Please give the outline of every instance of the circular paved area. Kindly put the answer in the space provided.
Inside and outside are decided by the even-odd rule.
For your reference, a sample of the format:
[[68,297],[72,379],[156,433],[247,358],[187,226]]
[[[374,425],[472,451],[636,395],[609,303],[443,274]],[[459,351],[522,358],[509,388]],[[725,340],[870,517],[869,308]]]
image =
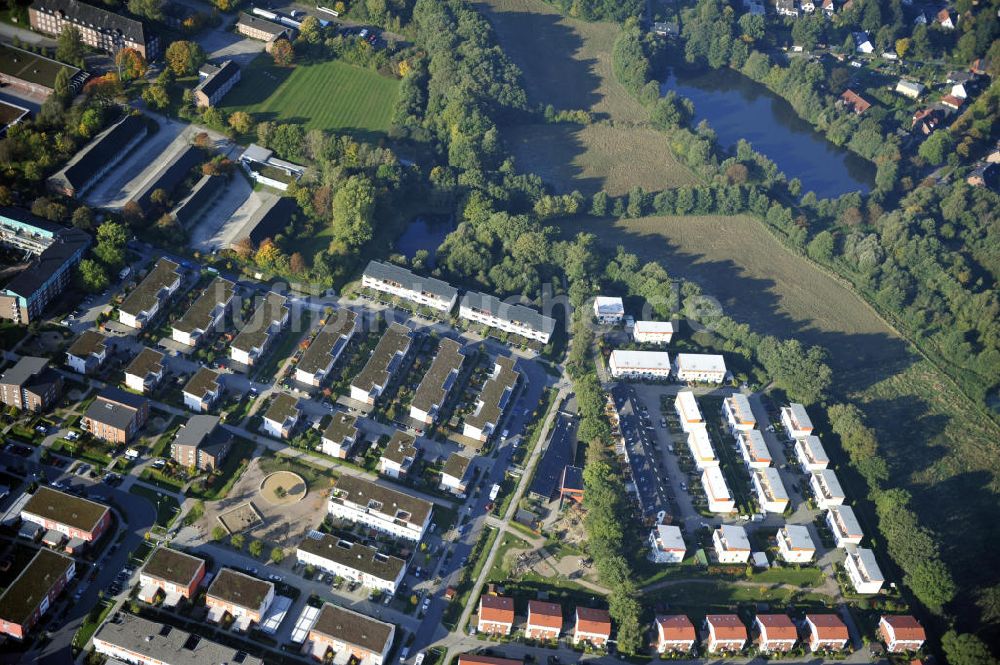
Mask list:
[[266,476],[260,485],[260,492],[265,501],[273,505],[286,505],[299,502],[306,496],[307,488],[305,481],[298,475],[289,471],[279,471]]

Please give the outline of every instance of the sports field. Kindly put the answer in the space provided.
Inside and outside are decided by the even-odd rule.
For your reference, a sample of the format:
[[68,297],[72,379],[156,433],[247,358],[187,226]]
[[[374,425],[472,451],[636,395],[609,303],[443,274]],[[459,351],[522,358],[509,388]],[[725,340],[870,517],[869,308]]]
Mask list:
[[244,70],[240,82],[225,98],[224,109],[228,112],[242,110],[253,114],[256,121],[273,120],[302,123],[306,129],[350,130],[364,132],[380,133],[388,129],[398,92],[398,81],[382,76],[371,70],[335,61],[299,64],[292,68],[276,67],[269,56],[263,54]]

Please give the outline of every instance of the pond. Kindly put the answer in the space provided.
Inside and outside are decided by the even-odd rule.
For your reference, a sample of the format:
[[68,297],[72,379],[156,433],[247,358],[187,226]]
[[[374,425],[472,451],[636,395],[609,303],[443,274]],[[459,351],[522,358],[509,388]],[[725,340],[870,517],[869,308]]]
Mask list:
[[820,198],[833,198],[852,191],[868,192],[874,184],[875,165],[853,153],[831,143],[796,114],[790,104],[763,86],[729,68],[712,71],[692,72],[673,69],[662,88],[663,92],[672,90],[692,101],[695,107],[695,123],[706,120],[717,134],[720,144],[733,147],[741,138],[751,143],[756,150],[771,159],[788,178],[799,177],[803,193],[811,190]]
[[433,267],[435,255],[438,248],[448,234],[455,229],[455,217],[444,215],[438,216],[427,216],[417,217],[410,221],[404,231],[395,241],[395,250],[411,260],[417,251],[426,250],[429,254],[427,262],[429,267]]

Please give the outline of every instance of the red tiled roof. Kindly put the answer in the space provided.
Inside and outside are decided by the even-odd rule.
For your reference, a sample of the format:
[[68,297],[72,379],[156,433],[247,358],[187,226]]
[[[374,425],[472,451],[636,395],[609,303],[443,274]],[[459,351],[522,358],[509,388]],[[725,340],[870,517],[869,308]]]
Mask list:
[[897,640],[913,641],[917,640],[924,641],[926,637],[924,629],[914,617],[909,615],[883,615],[882,620],[891,626]]
[[661,628],[664,640],[670,641],[693,640],[697,638],[695,627],[687,616],[683,615],[670,615],[668,616],[656,616],[656,622]]
[[735,639],[747,639],[747,633],[746,628],[742,621],[737,615],[729,614],[715,614],[706,616],[706,620],[714,629],[716,639],[726,640]]
[[845,640],[849,638],[848,629],[841,619],[836,614],[808,614],[805,618],[815,626],[818,639],[823,640]]
[[504,658],[493,657],[473,654],[461,654],[458,661],[458,665],[523,665],[523,661]]
[[579,631],[594,634],[604,634],[610,636],[611,628],[611,622],[608,610],[582,607],[576,607],[576,630]]
[[766,631],[766,638],[769,640],[780,640],[797,639],[797,631],[795,625],[787,615],[781,614],[759,614],[756,618]]
[[513,623],[514,617],[514,603],[512,598],[485,594],[480,597],[479,620],[484,621],[503,623]]
[[964,100],[960,98],[953,95],[948,95],[942,98],[942,103],[956,108],[961,107],[964,102]]
[[869,102],[852,90],[848,89],[842,94],[840,98],[853,109],[854,113],[861,114],[868,110],[871,106],[870,102]]
[[946,21],[950,19],[950,14],[947,9],[943,9],[938,12],[937,16],[937,20],[941,22]]
[[556,628],[561,629],[563,624],[563,618],[561,604],[534,600],[530,600],[528,606],[528,620],[530,625],[548,628]]

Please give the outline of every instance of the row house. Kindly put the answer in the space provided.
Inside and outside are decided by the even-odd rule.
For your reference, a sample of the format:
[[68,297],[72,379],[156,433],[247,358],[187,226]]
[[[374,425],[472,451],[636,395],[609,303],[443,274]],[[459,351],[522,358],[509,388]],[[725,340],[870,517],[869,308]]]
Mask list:
[[470,458],[456,452],[450,454],[442,468],[439,489],[449,492],[457,496],[461,497],[465,496],[472,466]]
[[80,421],[82,428],[96,438],[115,444],[130,444],[149,418],[149,400],[143,396],[112,387],[103,389],[90,405]]
[[836,506],[831,506],[826,513],[825,520],[833,535],[838,548],[846,549],[850,546],[858,546],[864,537],[863,531],[853,509],[850,505],[843,504]]
[[804,406],[798,403],[793,403],[780,409],[780,418],[783,426],[790,440],[795,440],[809,436],[813,433],[813,426]]
[[729,513],[735,510],[735,503],[719,466],[704,468],[701,477],[701,482],[707,499],[709,511],[715,513]]
[[826,469],[829,465],[829,459],[823,446],[819,438],[813,434],[796,440],[794,446],[796,457],[804,473],[813,473]]
[[798,640],[798,632],[796,626],[786,614],[759,614],[755,617],[753,629],[756,636],[755,641],[760,651],[764,653],[783,653],[792,650]]
[[850,580],[856,592],[865,595],[877,594],[881,589],[884,583],[884,577],[878,565],[872,550],[862,547],[847,551],[844,565]]
[[692,650],[697,639],[696,627],[686,615],[658,615],[655,619],[655,625],[657,633],[656,649],[658,654],[675,653],[687,653]]
[[697,469],[703,471],[710,468],[719,466],[719,462],[709,436],[706,428],[697,428],[690,431],[687,437],[687,445],[695,463]]
[[465,359],[461,344],[451,339],[445,338],[441,341],[436,355],[413,395],[410,406],[410,417],[425,425],[432,425],[439,417],[444,403],[456,382]]
[[419,452],[415,444],[416,438],[408,433],[396,430],[393,434],[382,453],[379,460],[379,473],[398,479],[407,475]]
[[723,356],[716,354],[698,354],[682,353],[676,355],[674,362],[674,373],[677,380],[687,382],[708,383],[721,384],[725,379],[727,371]]
[[834,506],[842,505],[846,499],[846,496],[833,469],[823,469],[810,475],[810,488],[818,506],[822,511]]
[[515,369],[515,360],[509,357],[499,356],[495,362],[493,372],[487,380],[482,389],[474,411],[466,416],[463,425],[463,432],[465,436],[480,442],[486,442],[496,429],[510,403],[520,376]]
[[524,636],[529,639],[545,641],[558,641],[563,628],[563,619],[562,608],[560,604],[538,600],[530,600],[528,604],[528,613]]
[[165,594],[163,604],[168,607],[172,607],[182,598],[192,601],[195,597],[197,590],[206,574],[206,565],[204,560],[165,546],[161,546],[156,548],[147,560],[140,572],[140,599],[147,603],[153,603],[159,593]]
[[137,329],[144,329],[180,287],[182,275],[179,264],[166,258],[160,258],[152,269],[124,300],[118,308],[119,322],[126,326]]
[[230,356],[233,360],[246,366],[251,367],[265,355],[270,345],[280,332],[289,323],[290,311],[285,297],[270,291],[253,313],[250,319],[243,327],[230,345]]
[[637,343],[662,345],[669,344],[672,339],[674,331],[672,322],[654,321],[636,321],[632,330],[632,339]]
[[209,610],[207,620],[213,623],[221,623],[227,614],[233,618],[233,628],[244,632],[252,625],[262,623],[267,611],[274,599],[275,588],[273,583],[261,580],[229,568],[222,568],[213,580],[206,593],[206,605]]
[[362,276],[362,286],[385,293],[446,313],[453,309],[458,297],[458,290],[441,280],[420,276],[401,266],[372,260],[367,265]]
[[301,415],[298,399],[288,393],[278,393],[271,402],[263,417],[261,426],[263,431],[270,436],[281,439],[286,439],[290,438]]
[[477,629],[478,633],[490,635],[509,635],[512,631],[515,617],[514,610],[514,602],[513,598],[497,595],[489,592],[481,595],[478,608]]
[[722,412],[731,430],[735,437],[737,431],[748,431],[755,430],[757,422],[752,410],[748,397],[741,393],[734,393],[723,400]]
[[36,524],[47,530],[55,530],[71,539],[91,543],[99,539],[107,530],[111,523],[111,513],[108,507],[96,502],[59,491],[42,484],[22,507],[20,514],[22,520]]
[[210,410],[221,398],[223,391],[220,373],[202,366],[187,382],[182,390],[184,405],[189,409],[197,413],[204,413]]
[[87,330],[81,334],[67,350],[66,364],[74,371],[81,374],[92,374],[102,366],[107,357],[107,339],[105,335],[93,330]]
[[337,309],[332,321],[328,321],[312,340],[297,363],[295,377],[296,381],[314,387],[319,387],[326,378],[350,341],[357,328],[357,316],[355,312],[345,309]]
[[811,652],[830,651],[842,651],[848,646],[849,632],[845,623],[835,614],[807,614],[804,621],[805,628],[808,633],[808,644]]
[[322,662],[335,662],[356,663],[360,665],[384,665],[388,662],[388,654],[394,640],[395,626],[343,607],[327,602],[323,606],[308,634],[306,649],[316,659]]
[[230,281],[217,277],[208,286],[202,294],[198,297],[181,318],[172,325],[172,339],[181,344],[194,347],[209,334],[218,327],[223,320],[235,294],[235,284]]
[[409,328],[397,323],[392,323],[383,334],[361,372],[352,380],[350,398],[368,405],[374,405],[399,369],[411,347],[413,336]]
[[465,294],[460,303],[459,310],[459,318],[510,333],[545,344],[549,342],[555,327],[554,319],[543,315],[531,308],[518,304],[506,303],[491,295],[470,292]]
[[357,425],[357,417],[344,412],[335,412],[322,434],[320,449],[323,453],[341,459],[345,459],[358,440],[359,432]]
[[207,663],[230,663],[242,665],[263,665],[263,660],[240,650],[166,624],[157,623],[126,612],[116,612],[98,628],[93,638],[94,651],[108,659],[108,663],[129,663],[135,665],[203,665]]
[[144,347],[129,364],[125,370],[125,384],[127,388],[141,394],[150,394],[164,377],[165,357],[163,353]]
[[743,649],[747,641],[747,630],[741,619],[736,614],[710,614],[705,617],[705,629],[709,635],[706,644],[706,648],[709,653],[739,651]]
[[719,563],[726,564],[737,564],[749,562],[751,547],[746,531],[742,526],[722,524],[712,532],[713,546]]
[[75,576],[75,564],[74,559],[44,548],[38,551],[31,560],[10,584],[0,596],[0,634],[6,635],[17,640],[24,640],[33,627],[54,603],[64,588]]
[[756,470],[763,469],[770,466],[772,462],[771,456],[762,434],[759,430],[755,429],[748,430],[742,429],[737,431],[735,436],[740,453],[748,469]]
[[644,379],[653,379],[668,378],[671,372],[671,366],[669,354],[663,351],[640,351],[615,349],[611,352],[608,362],[609,372],[613,378]]
[[608,610],[595,608],[577,607],[575,611],[575,620],[572,641],[575,646],[585,643],[598,648],[604,648],[610,638],[612,627],[610,615]]
[[909,615],[883,615],[880,619],[878,626],[878,632],[889,653],[904,653],[918,651],[923,645],[926,640],[926,635],[924,629],[914,617]]
[[782,513],[789,507],[789,497],[781,479],[778,469],[771,467],[751,469],[751,479],[758,503],[764,512],[777,513]]
[[406,561],[397,557],[385,554],[373,547],[330,535],[311,531],[297,547],[296,556],[299,563],[312,566],[327,573],[358,583],[365,587],[393,594],[398,590],[406,572]]
[[418,542],[423,538],[430,522],[433,504],[423,499],[381,485],[371,481],[344,474],[338,478],[331,491],[328,507],[330,515],[409,541]]

